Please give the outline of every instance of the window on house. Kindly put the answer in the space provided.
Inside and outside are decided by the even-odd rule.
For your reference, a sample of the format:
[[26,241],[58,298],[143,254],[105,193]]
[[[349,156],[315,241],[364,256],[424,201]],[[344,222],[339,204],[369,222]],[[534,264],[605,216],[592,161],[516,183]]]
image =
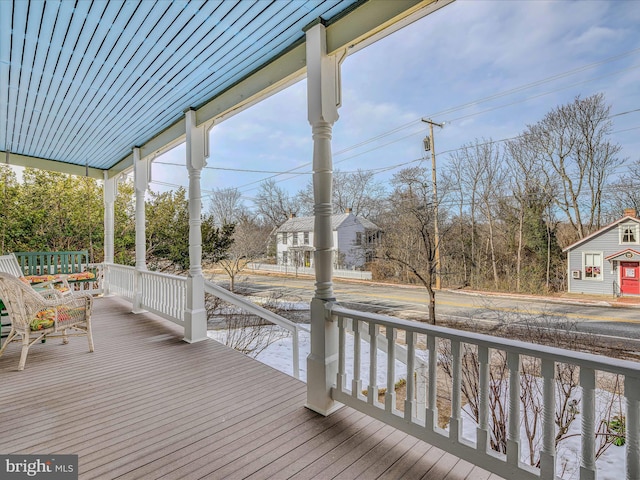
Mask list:
[[287,236],[287,232],[283,232],[282,235],[282,242],[283,244],[287,244],[288,240]]
[[639,237],[638,232],[639,224],[627,224],[621,226],[620,231],[620,244],[637,244]]
[[292,235],[292,241],[294,246],[297,246],[298,244],[298,232],[294,232]]
[[602,280],[602,254],[598,253],[584,253],[584,279]]
[[283,265],[287,265],[288,263],[288,253],[289,252],[286,251],[282,252],[282,263]]
[[356,232],[356,236],[355,245],[359,246],[362,245],[362,232]]
[[309,245],[309,232],[304,232],[303,235],[303,239],[304,245]]

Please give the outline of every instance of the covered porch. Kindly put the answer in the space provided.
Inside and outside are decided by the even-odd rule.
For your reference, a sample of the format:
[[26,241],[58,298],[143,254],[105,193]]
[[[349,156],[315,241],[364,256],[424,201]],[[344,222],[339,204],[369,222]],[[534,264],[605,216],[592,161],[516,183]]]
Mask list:
[[[578,366],[582,406],[581,443],[577,469],[581,479],[596,479],[596,388],[599,371],[624,377],[625,469],[627,480],[640,479],[640,367],[636,364],[423,325],[341,308],[333,289],[332,191],[332,131],[342,99],[340,65],[350,53],[448,4],[450,0],[381,1],[272,2],[263,10],[260,2],[112,2],[103,4],[55,2],[0,2],[0,65],[2,110],[12,114],[0,118],[0,149],[6,163],[99,178],[104,184],[104,276],[94,318],[95,352],[88,354],[81,343],[34,345],[25,372],[16,372],[10,349],[0,360],[2,411],[0,415],[0,453],[78,453],[81,478],[247,478],[471,478],[555,479],[558,472],[555,441],[556,369],[561,362]],[[207,339],[205,292],[236,301],[204,279],[202,269],[202,170],[215,155],[208,134],[219,123],[306,76],[308,116],[313,147],[315,297],[311,303],[311,351],[306,359],[307,385]],[[184,142],[189,182],[189,272],[184,278],[147,270],[144,202],[155,157]],[[114,203],[121,174],[134,174],[136,206],[136,267],[114,264]],[[530,357],[539,361],[540,466],[526,466],[521,433],[521,367]],[[497,455],[491,448],[491,354],[502,351],[507,360],[505,452]],[[449,344],[451,364],[450,411],[447,431],[438,425],[438,344]],[[463,386],[469,370],[476,374],[479,415],[472,442],[462,435]],[[405,408],[398,412],[394,391],[396,360],[408,370]],[[382,403],[378,396],[379,351],[385,354],[387,392]],[[45,58],[49,49],[59,51],[61,68]],[[181,46],[166,59],[162,49],[175,42]],[[56,26],[42,20],[58,8]],[[96,35],[82,34],[86,19]],[[468,345],[478,356],[472,363],[466,355]],[[367,374],[361,374],[361,360],[368,355]],[[354,360],[345,353],[351,341]]]

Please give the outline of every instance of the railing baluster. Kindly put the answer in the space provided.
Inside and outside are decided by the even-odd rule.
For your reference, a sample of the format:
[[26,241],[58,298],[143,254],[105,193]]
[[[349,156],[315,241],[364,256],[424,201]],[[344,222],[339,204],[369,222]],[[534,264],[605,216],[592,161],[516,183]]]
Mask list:
[[355,319],[353,320],[354,354],[354,367],[352,383],[352,397],[358,398],[362,392],[361,369],[361,343],[360,334],[361,322]]
[[626,479],[631,480],[640,478],[640,379],[627,376],[625,376],[624,390],[626,397],[626,417],[625,430],[626,462],[627,466]]
[[292,337],[293,349],[293,374],[295,379],[300,379],[300,363],[299,340],[299,329],[296,324],[292,333],[293,339]]
[[387,387],[385,397],[385,410],[390,413],[395,410],[396,395],[395,388],[395,363],[396,351],[395,347],[396,331],[393,327],[386,327],[387,349]]
[[407,350],[407,360],[406,367],[407,365],[406,384],[406,397],[404,409],[404,417],[406,421],[411,422],[416,412],[415,397],[415,348],[415,335],[413,331],[405,331]]
[[338,340],[339,344],[338,349],[338,364],[337,383],[337,387],[341,392],[344,391],[346,384],[346,325],[350,320],[342,316],[338,316],[338,333],[339,335]]
[[580,383],[582,390],[582,411],[581,437],[582,443],[581,453],[580,480],[595,480],[596,476],[595,453],[595,373],[592,368],[580,367]]
[[478,347],[479,375],[479,413],[479,419],[477,431],[477,449],[483,454],[486,454],[489,442],[489,428],[488,424],[489,412],[489,380],[490,376],[489,367],[489,351],[488,347],[482,345]]
[[425,361],[419,360],[416,369],[416,417],[420,420],[424,422],[426,416],[427,396],[427,380],[428,370]]
[[518,466],[520,458],[520,391],[520,354],[508,351],[507,356],[507,363],[509,371],[509,406],[508,421],[507,444],[507,462],[514,466]]
[[425,422],[425,426],[428,432],[432,432],[438,424],[437,421],[438,417],[437,404],[437,360],[438,356],[437,347],[437,338],[433,335],[429,335],[427,338],[427,344],[429,368],[428,379],[428,402]]
[[369,335],[370,339],[369,344],[370,361],[368,395],[368,403],[372,405],[376,402],[378,397],[377,378],[377,344],[378,340],[377,336],[379,331],[379,325],[369,321]]
[[543,381],[543,441],[542,450],[540,454],[540,476],[542,480],[555,480],[555,379],[555,363],[552,359],[544,358],[542,361],[541,370]]
[[461,366],[462,362],[461,349],[461,345],[459,341],[451,340],[452,366],[452,398],[451,405],[450,428],[450,439],[455,442],[459,442],[461,424],[460,420],[461,404]]

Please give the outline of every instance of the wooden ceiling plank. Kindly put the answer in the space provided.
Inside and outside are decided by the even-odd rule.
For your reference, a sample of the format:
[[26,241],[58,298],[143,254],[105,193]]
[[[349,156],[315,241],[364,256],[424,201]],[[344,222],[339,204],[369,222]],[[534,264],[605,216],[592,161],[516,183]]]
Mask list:
[[[39,134],[38,127],[45,97],[42,91],[43,87],[47,82],[44,77],[44,67],[47,59],[51,38],[53,34],[53,22],[49,21],[41,21],[39,28],[39,33],[35,38],[37,42],[29,89],[30,93],[29,101],[24,110],[29,113],[27,129],[26,134],[29,147],[23,151],[27,154],[32,154],[35,150],[36,140]],[[50,2],[43,4],[45,8],[40,15],[40,19],[49,19],[54,18],[58,7]]]
[[43,125],[39,132],[35,151],[50,151],[49,143],[50,139],[54,132],[52,127],[57,120],[58,111],[53,108],[57,101],[57,92],[59,91],[66,65],[64,59],[66,54],[64,42],[66,38],[67,28],[72,20],[73,10],[72,3],[60,2],[50,48],[43,76],[49,79],[43,89],[45,98],[39,124]]
[[[32,87],[32,77],[37,74],[37,68],[34,66],[36,55],[38,33],[40,29],[40,22],[42,18],[43,4],[38,3],[34,4],[30,4],[27,17],[26,32],[22,46],[22,55],[21,59],[22,65],[19,83],[17,101],[19,106],[33,104],[34,98]],[[29,141],[27,133],[30,116],[27,109],[18,107],[15,114],[14,131],[18,134],[14,137],[13,141],[19,151],[25,151],[29,144]]]

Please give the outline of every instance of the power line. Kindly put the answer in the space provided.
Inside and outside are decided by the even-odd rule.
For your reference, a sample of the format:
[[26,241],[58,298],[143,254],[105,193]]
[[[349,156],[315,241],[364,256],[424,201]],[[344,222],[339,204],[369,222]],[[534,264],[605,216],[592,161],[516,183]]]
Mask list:
[[[640,53],[640,47],[620,54],[605,58],[605,59],[548,77],[485,97],[462,104],[428,115],[430,117],[442,117],[455,112],[493,100],[529,89],[538,86],[588,70],[595,67],[621,59],[625,57]],[[400,131],[411,126],[420,124],[420,118],[419,118],[405,124],[348,147],[334,153],[334,156],[337,156]],[[615,73],[617,74],[625,71],[624,69]],[[598,77],[588,81],[603,78]],[[526,99],[516,103],[528,100]],[[575,86],[576,84],[570,86]]]
[[[640,52],[640,48],[638,48],[580,67],[532,82],[447,109],[432,115],[440,116],[516,93],[582,72],[601,65],[615,61],[628,56],[634,55]],[[217,167],[204,167],[209,170],[230,171],[245,173],[258,173],[271,174],[267,177],[235,188],[242,189],[282,175],[291,175],[291,177],[280,181],[289,180],[300,175],[309,175],[311,171],[301,172],[297,171],[308,167],[313,163],[307,162],[297,167],[283,171],[275,171],[251,169],[244,169]],[[478,115],[527,101],[562,90],[617,74],[640,67],[640,65],[633,65],[627,68],[589,79],[523,99],[452,119],[448,120],[448,123]],[[334,158],[338,156],[401,131],[415,124],[419,124],[420,118],[338,151],[333,154]],[[333,162],[337,164],[393,144],[422,132],[425,128],[421,129],[368,150]],[[415,159],[394,166],[382,167],[375,169],[364,169],[360,171],[375,171],[379,173],[422,160]],[[636,109],[609,116],[609,118],[636,112],[640,109]],[[439,153],[450,153],[460,149],[453,149]],[[619,133],[639,128],[635,127],[614,133]],[[181,165],[155,161],[161,163],[169,165]],[[506,141],[517,137],[495,141]]]

